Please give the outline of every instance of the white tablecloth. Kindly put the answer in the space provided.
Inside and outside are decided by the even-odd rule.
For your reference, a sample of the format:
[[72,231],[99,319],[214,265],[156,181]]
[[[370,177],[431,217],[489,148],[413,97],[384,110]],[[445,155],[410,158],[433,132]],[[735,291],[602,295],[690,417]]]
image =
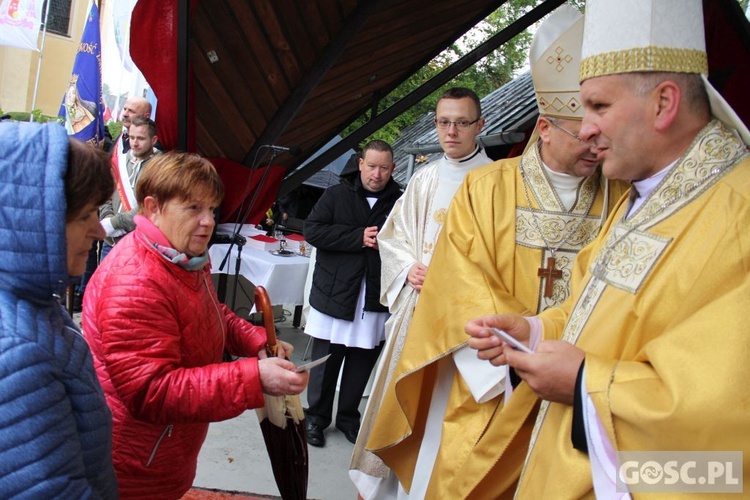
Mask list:
[[[242,248],[240,274],[257,286],[265,286],[272,304],[293,305],[303,305],[304,289],[310,258],[296,255],[283,257],[273,255],[269,252],[250,248],[246,246]],[[232,253],[221,271],[219,267],[227,252],[229,244],[215,244],[210,247],[209,252],[213,273],[234,274],[236,266],[237,250],[236,244],[232,249]]]

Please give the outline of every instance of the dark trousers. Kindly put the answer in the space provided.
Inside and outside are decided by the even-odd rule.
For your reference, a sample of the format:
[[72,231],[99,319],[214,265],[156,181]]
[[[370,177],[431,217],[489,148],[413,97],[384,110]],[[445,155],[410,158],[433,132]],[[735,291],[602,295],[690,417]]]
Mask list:
[[76,288],[76,293],[83,295],[87,284],[97,267],[98,259],[99,241],[95,240],[92,244],[86,264],[84,273],[79,283]]
[[101,249],[99,261],[101,263],[104,259],[109,253],[112,250],[113,246],[109,244],[105,241],[102,241],[101,245]]
[[337,382],[342,363],[344,367],[342,372],[338,405],[336,417],[336,426],[345,429],[360,429],[360,418],[359,405],[373,368],[383,347],[384,342],[372,349],[365,349],[330,343],[328,340],[313,338],[312,359],[316,360],[330,353],[331,355],[322,367],[313,369],[310,374],[307,393],[308,407],[307,418],[312,422],[324,428],[328,427],[332,421],[332,414]]

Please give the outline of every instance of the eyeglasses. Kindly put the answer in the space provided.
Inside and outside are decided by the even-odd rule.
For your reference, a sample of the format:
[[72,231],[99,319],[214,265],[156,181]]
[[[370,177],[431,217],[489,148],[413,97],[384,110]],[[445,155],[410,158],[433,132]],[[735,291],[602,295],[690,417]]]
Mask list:
[[478,122],[482,118],[477,118],[475,121],[464,120],[451,121],[446,119],[434,119],[434,122],[439,129],[449,129],[451,124],[455,125],[457,129],[463,130],[467,129],[472,125]]
[[556,124],[554,121],[548,120],[547,121],[548,123],[558,129],[564,132],[581,143],[585,143],[586,141],[582,139],[579,135],[573,133],[561,126]]

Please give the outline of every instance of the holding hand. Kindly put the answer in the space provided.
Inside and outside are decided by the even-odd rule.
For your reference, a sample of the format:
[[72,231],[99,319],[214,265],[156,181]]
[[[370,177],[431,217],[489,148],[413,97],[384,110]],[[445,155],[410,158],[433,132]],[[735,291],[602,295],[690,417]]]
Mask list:
[[495,367],[508,364],[505,354],[505,350],[512,351],[512,348],[491,332],[487,327],[493,327],[503,330],[510,335],[528,346],[528,342],[530,334],[530,325],[523,316],[512,314],[504,314],[502,315],[491,315],[479,317],[471,320],[465,326],[466,333],[470,335],[469,346],[478,351],[477,355],[479,359],[489,360]]
[[542,341],[532,355],[506,348],[505,355],[508,363],[540,398],[553,402],[557,402],[572,405],[574,401],[574,395],[578,371],[585,356],[585,352],[579,348],[564,341]]
[[579,348],[564,341],[541,341],[531,355],[514,349],[491,332],[487,327],[497,327],[528,346],[531,326],[524,316],[509,314],[478,317],[469,321],[464,329],[470,335],[469,346],[478,351],[477,355],[479,359],[486,359],[496,366],[507,364],[517,373],[540,398],[553,402],[573,404],[578,371],[585,357],[585,352]]
[[277,338],[277,357],[284,359],[289,359],[291,356],[294,349],[293,345],[287,342],[281,340]]
[[297,373],[295,370],[295,365],[290,361],[276,357],[270,357],[263,359],[259,359],[258,365],[261,384],[264,393],[272,396],[293,395],[301,393],[307,385],[309,377],[309,372],[303,372]]
[[372,248],[378,250],[378,245],[377,241],[378,227],[376,226],[371,226],[365,228],[363,238],[363,246]]
[[408,284],[418,291],[421,291],[426,275],[428,267],[420,262],[416,262],[410,269],[407,276],[407,284]]

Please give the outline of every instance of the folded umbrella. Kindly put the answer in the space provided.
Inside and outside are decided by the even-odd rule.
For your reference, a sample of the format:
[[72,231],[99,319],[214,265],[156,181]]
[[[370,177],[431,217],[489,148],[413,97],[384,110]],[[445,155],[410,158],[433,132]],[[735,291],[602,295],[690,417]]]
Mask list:
[[[275,480],[281,496],[285,500],[302,500],[306,498],[308,478],[308,454],[304,416],[300,395],[288,396],[271,396],[264,394],[265,407],[256,409],[265,443],[269,456]],[[265,287],[257,286],[254,294],[256,310],[262,313],[264,325],[267,333],[267,348],[270,355],[277,356],[277,345],[272,307]]]

